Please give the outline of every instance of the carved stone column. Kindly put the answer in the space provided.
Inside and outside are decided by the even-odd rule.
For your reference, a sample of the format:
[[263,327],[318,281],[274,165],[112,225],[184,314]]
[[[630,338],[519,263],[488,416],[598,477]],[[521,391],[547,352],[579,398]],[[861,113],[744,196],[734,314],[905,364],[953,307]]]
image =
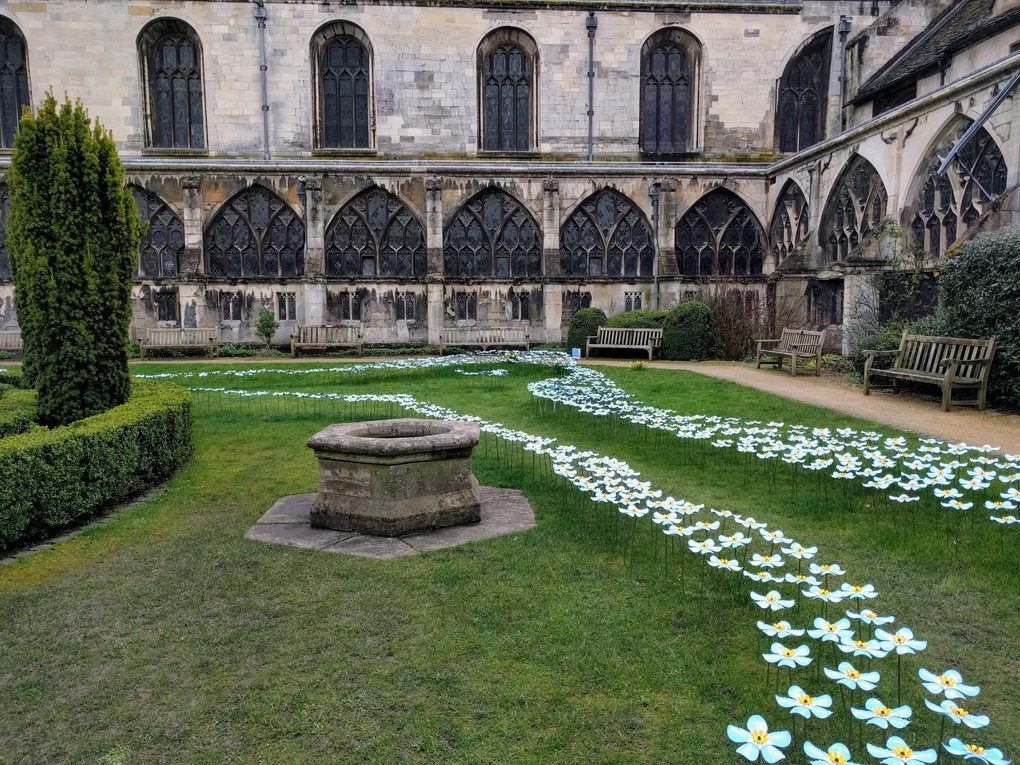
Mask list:
[[426,186],[427,270],[429,281],[441,279],[443,275],[443,203],[442,198],[443,182],[441,178],[428,178],[425,182]]
[[325,227],[322,190],[323,186],[322,176],[317,175],[308,175],[305,181],[305,205],[306,241],[305,272],[306,276],[314,278],[325,276],[324,247]]
[[657,232],[659,251],[659,271],[660,277],[676,276],[678,272],[675,254],[675,233],[677,218],[675,183],[671,178],[660,181],[659,223]]
[[559,252],[559,229],[560,213],[559,184],[557,180],[549,178],[543,182],[543,258],[543,272],[546,277],[553,277],[561,275]]
[[202,255],[203,245],[203,210],[202,177],[197,175],[190,175],[182,178],[183,198],[184,250],[182,256],[181,271],[182,275],[201,275],[205,273],[204,259]]

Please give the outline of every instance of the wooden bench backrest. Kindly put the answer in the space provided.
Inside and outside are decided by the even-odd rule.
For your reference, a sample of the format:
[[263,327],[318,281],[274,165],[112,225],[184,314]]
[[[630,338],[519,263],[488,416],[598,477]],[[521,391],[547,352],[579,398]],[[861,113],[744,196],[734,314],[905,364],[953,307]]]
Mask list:
[[[912,335],[904,333],[898,355],[894,364],[894,368],[934,374],[943,374],[947,368],[941,365],[942,359],[951,358],[963,360],[982,360],[990,357],[994,352],[995,339],[988,340]],[[956,376],[979,381],[988,368],[984,365],[962,365],[957,368]]]
[[357,344],[363,334],[363,328],[359,326],[342,325],[333,327],[317,326],[297,326],[297,343],[313,345],[346,344]]
[[619,328],[599,327],[596,339],[596,345],[611,345],[643,347],[650,345],[657,348],[661,344],[663,329],[627,328]]
[[150,328],[142,341],[145,345],[150,347],[165,346],[170,347],[195,345],[209,345],[218,341],[219,331],[215,328],[162,329],[160,328]]
[[824,342],[824,331],[814,331],[784,328],[777,350],[790,351],[796,349],[798,356],[802,355],[806,357],[817,356]]
[[530,336],[530,327],[492,328],[466,327],[442,328],[444,343],[452,345],[460,343],[500,345],[505,344],[523,344]]
[[21,349],[21,337],[20,330],[14,331],[9,330],[7,331],[0,331],[0,349]]

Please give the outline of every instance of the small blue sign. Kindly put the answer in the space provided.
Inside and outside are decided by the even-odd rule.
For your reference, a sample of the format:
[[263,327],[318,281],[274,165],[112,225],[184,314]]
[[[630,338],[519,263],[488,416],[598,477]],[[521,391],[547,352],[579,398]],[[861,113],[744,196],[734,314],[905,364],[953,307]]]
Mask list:
[[573,348],[572,351],[572,357],[575,359],[580,359],[581,357],[581,349],[579,348]]

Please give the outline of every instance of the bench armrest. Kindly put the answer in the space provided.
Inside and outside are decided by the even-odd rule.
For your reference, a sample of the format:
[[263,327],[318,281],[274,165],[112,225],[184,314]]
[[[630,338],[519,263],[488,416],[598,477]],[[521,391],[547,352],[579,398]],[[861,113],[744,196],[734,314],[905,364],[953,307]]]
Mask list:
[[761,339],[756,341],[756,343],[759,349],[765,344],[775,344],[780,342],[780,339]]
[[899,354],[899,349],[895,350],[888,350],[884,351],[876,350],[863,350],[862,353],[866,356],[874,357],[883,356],[894,356]]

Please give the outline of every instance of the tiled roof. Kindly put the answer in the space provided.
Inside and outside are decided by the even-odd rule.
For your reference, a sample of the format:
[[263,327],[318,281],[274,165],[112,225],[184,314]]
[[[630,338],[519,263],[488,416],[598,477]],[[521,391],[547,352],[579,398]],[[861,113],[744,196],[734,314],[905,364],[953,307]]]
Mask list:
[[951,58],[954,53],[1004,28],[1020,23],[1020,8],[991,19],[995,0],[959,0],[933,20],[928,27],[880,69],[860,89],[850,103],[858,104],[873,100],[880,93],[919,79],[938,70],[940,60]]

